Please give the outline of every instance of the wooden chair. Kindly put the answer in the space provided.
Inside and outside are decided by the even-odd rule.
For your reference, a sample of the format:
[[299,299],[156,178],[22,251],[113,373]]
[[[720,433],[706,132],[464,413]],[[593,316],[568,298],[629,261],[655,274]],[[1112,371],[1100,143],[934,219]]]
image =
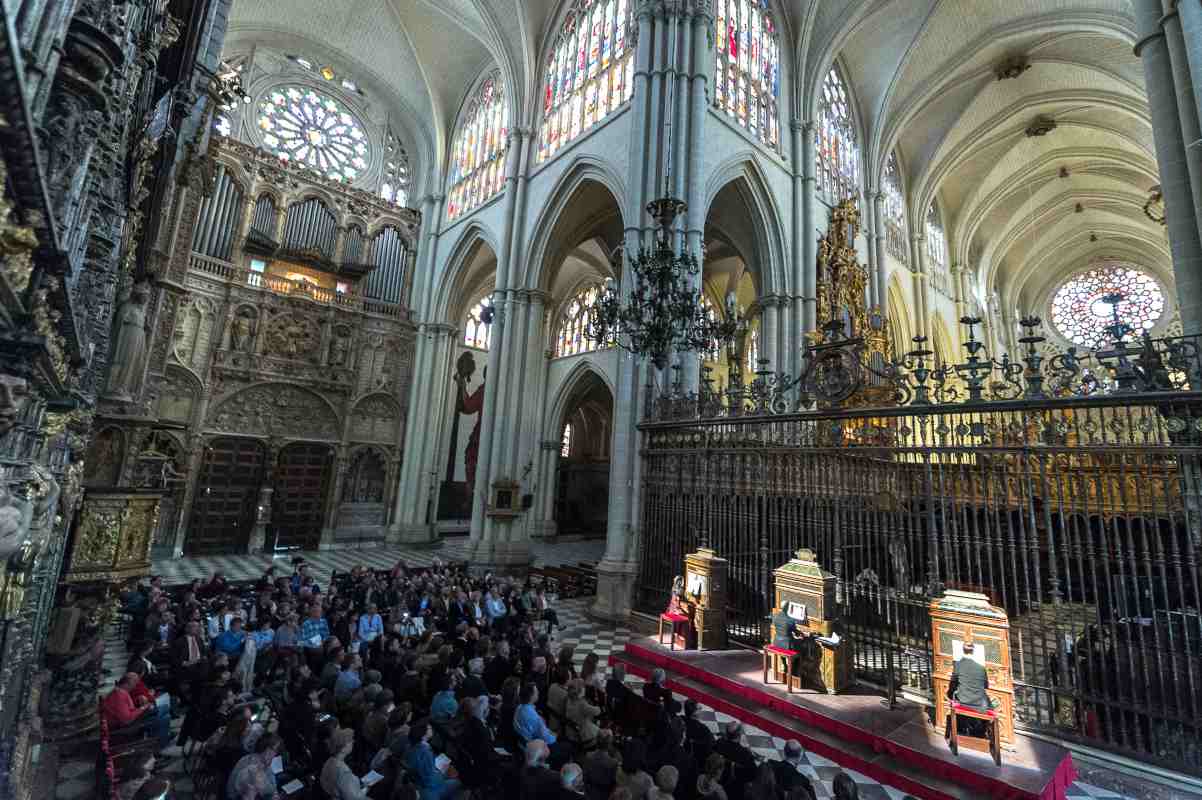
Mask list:
[[[949,709],[949,720],[948,741],[952,754],[957,755],[961,744],[968,749],[989,753],[997,766],[1001,767],[1001,759],[998,717],[996,711],[976,709],[951,702]],[[984,737],[971,736],[960,733],[958,723],[961,718],[985,722],[988,734]]]
[[783,658],[785,662],[784,679],[787,693],[792,693],[792,670],[794,662],[799,653],[795,650],[781,648],[774,645],[769,644],[764,646],[762,651],[763,665],[763,683],[768,686],[770,667],[774,678],[779,674],[778,663],[778,658]]

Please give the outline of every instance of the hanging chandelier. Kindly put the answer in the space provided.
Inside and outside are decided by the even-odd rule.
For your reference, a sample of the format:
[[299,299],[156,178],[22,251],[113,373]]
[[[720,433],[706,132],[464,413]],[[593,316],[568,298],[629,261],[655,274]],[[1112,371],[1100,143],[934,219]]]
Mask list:
[[675,220],[688,208],[685,202],[667,195],[648,204],[647,211],[656,221],[657,232],[652,248],[640,247],[636,256],[625,250],[626,264],[631,271],[630,294],[625,304],[616,282],[611,278],[587,313],[585,334],[595,342],[612,342],[634,354],[648,357],[658,369],[666,369],[672,352],[711,350],[730,342],[743,328],[733,294],[727,296],[725,317],[707,313],[700,293],[694,290],[691,279],[700,272],[700,261],[685,247],[678,253],[673,246]]

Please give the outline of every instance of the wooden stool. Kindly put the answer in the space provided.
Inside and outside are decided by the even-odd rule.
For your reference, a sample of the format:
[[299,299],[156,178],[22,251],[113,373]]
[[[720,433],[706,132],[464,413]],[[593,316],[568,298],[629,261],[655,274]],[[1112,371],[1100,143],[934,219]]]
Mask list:
[[659,618],[659,627],[657,637],[659,644],[662,645],[662,635],[665,621],[670,624],[670,650],[675,650],[676,626],[683,623],[685,624],[689,623],[689,618],[687,614],[663,612]]
[[764,646],[762,653],[763,657],[763,681],[765,685],[769,684],[769,665],[771,664],[773,673],[777,672],[775,660],[777,656],[785,658],[785,682],[787,693],[792,693],[792,668],[794,660],[799,654],[797,650],[785,649],[770,644]]
[[[958,750],[961,743],[969,749],[990,753],[996,765],[1001,766],[1000,744],[997,713],[993,710],[981,710],[951,702],[949,712],[950,729],[948,733],[949,747],[954,755],[958,755]],[[976,737],[958,734],[958,719],[962,718],[984,721],[988,728],[988,735],[984,737]]]

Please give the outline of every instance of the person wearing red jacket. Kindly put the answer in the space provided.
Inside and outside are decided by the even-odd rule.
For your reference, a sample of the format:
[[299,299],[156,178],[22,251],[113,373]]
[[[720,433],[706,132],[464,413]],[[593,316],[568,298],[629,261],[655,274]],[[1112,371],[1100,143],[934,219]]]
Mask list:
[[104,698],[101,704],[101,710],[111,730],[119,730],[132,727],[137,723],[153,726],[161,742],[166,746],[170,737],[170,720],[169,713],[163,713],[158,710],[152,700],[147,700],[145,694],[148,690],[144,686],[136,701],[134,693],[141,682],[137,673],[130,672],[124,674],[117,682],[113,691]]

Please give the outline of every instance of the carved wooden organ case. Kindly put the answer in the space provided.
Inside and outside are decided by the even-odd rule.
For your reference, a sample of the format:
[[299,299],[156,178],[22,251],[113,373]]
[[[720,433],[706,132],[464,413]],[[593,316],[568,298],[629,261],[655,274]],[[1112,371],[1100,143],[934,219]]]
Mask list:
[[972,641],[983,660],[988,676],[987,692],[998,715],[999,736],[1002,742],[1012,742],[1014,738],[1014,693],[1009,645],[1009,624],[1005,609],[991,605],[987,597],[978,593],[950,590],[931,603],[930,610],[934,651],[933,680],[936,730],[943,731],[949,707],[947,693],[956,659],[963,656],[962,649],[964,641]]

